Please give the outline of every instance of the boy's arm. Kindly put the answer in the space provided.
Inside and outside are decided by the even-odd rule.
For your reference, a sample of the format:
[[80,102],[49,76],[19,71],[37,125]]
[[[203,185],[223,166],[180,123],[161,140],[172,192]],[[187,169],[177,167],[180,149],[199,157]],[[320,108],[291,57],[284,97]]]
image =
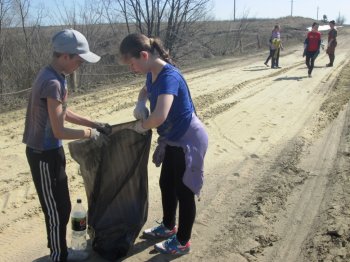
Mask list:
[[79,115],[68,109],[67,108],[65,116],[65,120],[71,123],[83,126],[89,127],[95,129],[99,132],[104,134],[107,135],[111,134],[112,130],[111,126],[109,124],[105,123],[95,122],[85,117]]
[[85,117],[79,115],[75,113],[69,109],[67,107],[65,114],[65,120],[71,123],[75,124],[92,128],[96,128],[98,127],[97,123],[96,123]]
[[318,50],[320,50],[321,44],[322,42],[321,37],[318,41]]
[[329,42],[328,43],[328,47],[330,47],[335,38],[335,32],[333,32],[335,31],[331,32],[331,38]]
[[[69,114],[68,118],[72,118],[72,117],[71,113],[69,113],[63,110],[63,108],[62,103],[52,98],[47,98],[47,102],[49,117],[51,125],[54,135],[57,139],[71,139],[90,138],[91,136],[91,128],[83,129],[77,130],[79,129],[73,129],[64,127],[64,122],[67,117]],[[83,120],[80,118],[76,118],[78,122]],[[76,116],[75,113],[74,116]],[[90,123],[92,123],[91,120]]]

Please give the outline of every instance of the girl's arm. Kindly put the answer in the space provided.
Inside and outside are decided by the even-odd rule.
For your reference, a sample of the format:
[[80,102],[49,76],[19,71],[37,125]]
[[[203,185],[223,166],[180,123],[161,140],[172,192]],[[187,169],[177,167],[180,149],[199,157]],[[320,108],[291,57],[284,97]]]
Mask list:
[[148,99],[146,87],[144,86],[140,91],[138,96],[138,100],[134,109],[133,114],[136,119],[146,119],[149,115],[149,111],[147,107],[146,106],[147,99]]
[[138,101],[146,102],[148,98],[147,93],[146,86],[144,86],[140,91],[138,97]]
[[169,94],[165,94],[158,96],[158,97],[155,109],[152,113],[147,119],[142,122],[142,127],[146,129],[148,129],[155,128],[159,126],[166,120],[174,99],[174,96]]

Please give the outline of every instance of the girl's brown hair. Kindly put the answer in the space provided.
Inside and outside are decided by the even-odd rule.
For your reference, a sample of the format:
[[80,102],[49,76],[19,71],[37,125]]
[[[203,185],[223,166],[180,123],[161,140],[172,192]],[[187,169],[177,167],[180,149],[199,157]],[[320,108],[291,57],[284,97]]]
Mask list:
[[139,59],[141,51],[145,51],[149,52],[153,54],[157,51],[161,59],[170,64],[174,65],[174,64],[169,54],[164,47],[162,41],[158,38],[150,38],[142,34],[136,33],[132,33],[134,34],[130,34],[123,39],[120,45],[120,53],[123,60],[127,60],[133,57]]

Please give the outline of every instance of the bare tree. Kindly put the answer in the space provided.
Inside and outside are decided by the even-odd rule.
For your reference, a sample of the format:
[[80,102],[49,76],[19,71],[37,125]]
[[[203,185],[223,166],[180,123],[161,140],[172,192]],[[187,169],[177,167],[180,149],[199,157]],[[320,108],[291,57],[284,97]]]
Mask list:
[[344,15],[341,15],[339,12],[338,18],[337,16],[336,23],[339,25],[343,25],[346,21],[346,19]]
[[55,0],[55,4],[56,6],[55,11],[52,12],[50,18],[53,22],[53,24],[59,24],[57,25],[63,24],[61,25],[69,26],[74,29],[78,23],[77,20],[78,14],[77,9],[77,5],[75,1],[72,1],[69,6],[69,9],[68,7],[65,2],[66,1],[61,1]]
[[[122,8],[126,5],[125,0],[124,1],[102,0],[102,5],[104,9],[104,16],[108,23],[113,33],[113,35],[116,35],[118,31],[118,27],[117,26],[118,22],[119,14],[121,11],[123,13],[123,17],[125,17],[125,8]],[[130,32],[129,27],[128,20],[126,17],[126,23],[128,32]],[[118,9],[121,8],[121,10]]]
[[[161,23],[163,19],[166,8],[170,0],[128,0],[130,1],[122,0],[117,0],[120,4],[124,16],[128,25],[130,20],[134,21],[139,32],[143,33],[149,36],[159,36],[160,34]],[[129,27],[128,28],[128,32],[130,32]]]
[[[100,42],[108,35],[107,31],[107,27],[100,26],[104,24],[104,5],[103,1],[87,0],[84,5],[80,9],[80,19],[79,25],[77,29],[85,35],[89,42],[89,45],[92,50],[96,50]],[[89,67],[82,66],[79,71],[80,75],[79,78],[79,84],[83,82],[83,77],[84,73],[92,73],[87,70],[93,70],[93,68]],[[73,88],[76,89],[78,85],[78,83],[74,83]],[[73,75],[72,78],[75,79],[76,75]],[[85,84],[89,84],[87,80]]]
[[196,22],[201,21],[205,17],[207,9],[207,5],[211,0],[131,0],[127,1],[123,0],[118,0],[122,8],[125,19],[129,23],[130,20],[134,22],[138,31],[149,36],[159,36],[164,38],[165,47],[171,52],[174,51],[174,47],[184,42],[188,41],[187,36],[193,32],[193,26]]
[[324,14],[322,18],[322,22],[327,23],[328,21],[327,15]]
[[8,35],[4,30],[4,28],[6,28],[10,25],[11,21],[11,18],[9,14],[10,10],[11,4],[10,0],[0,0],[0,94],[2,94],[4,90],[4,82],[5,76],[4,63],[3,65],[4,60],[5,50],[5,46],[6,38]]
[[126,0],[120,1],[122,0],[118,0],[118,2],[120,6],[122,12],[124,16],[127,28],[128,33],[130,33],[129,19],[128,16],[127,9]]
[[[65,29],[70,27],[80,32],[85,35],[89,43],[90,49],[95,50],[101,43],[107,39],[108,35],[108,27],[104,26],[106,21],[106,16],[108,18],[106,11],[111,5],[111,1],[105,0],[87,0],[79,4],[75,1],[71,2],[68,9],[65,1],[56,2],[56,12],[52,14],[56,17],[57,24],[63,24]],[[93,68],[91,66],[83,65],[69,77],[70,88],[73,92],[80,88],[87,88],[90,82]]]
[[9,71],[8,74],[16,72],[21,72],[21,74],[15,74],[11,76],[15,78],[16,88],[18,90],[27,89],[32,81],[34,73],[35,73],[40,65],[43,52],[39,47],[42,41],[37,42],[41,37],[40,25],[42,17],[42,13],[40,8],[35,14],[31,15],[30,16],[32,8],[30,4],[30,0],[12,0],[13,16],[13,24],[14,28],[11,32],[11,39],[8,39],[6,49],[8,52],[8,61],[7,66]]

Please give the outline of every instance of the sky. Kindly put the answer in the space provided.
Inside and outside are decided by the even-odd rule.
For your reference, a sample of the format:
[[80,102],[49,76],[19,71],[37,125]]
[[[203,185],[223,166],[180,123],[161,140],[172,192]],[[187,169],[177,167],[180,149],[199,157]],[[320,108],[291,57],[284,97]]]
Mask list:
[[[275,0],[236,0],[236,19],[241,17],[260,18],[274,18],[283,17],[291,15],[291,7],[293,1],[293,16],[300,16],[312,18],[316,20],[318,15],[318,20],[321,20],[324,14],[327,15],[328,20],[336,20],[339,15],[345,17],[345,24],[350,24],[350,0]],[[213,15],[216,20],[224,20],[233,19],[234,0],[212,0],[213,4]]]
[[[291,7],[293,1],[293,16],[301,16],[321,20],[323,15],[327,15],[328,20],[336,20],[339,15],[345,18],[345,23],[350,25],[350,0],[236,0],[236,20],[243,17],[252,18],[277,18],[291,15]],[[232,20],[234,12],[234,0],[210,0],[209,7],[211,10],[211,16],[216,20]],[[57,10],[57,3],[59,3],[69,7],[70,3],[76,3],[81,5],[87,1],[84,0],[31,0],[31,3],[35,6],[41,7],[44,5]]]

